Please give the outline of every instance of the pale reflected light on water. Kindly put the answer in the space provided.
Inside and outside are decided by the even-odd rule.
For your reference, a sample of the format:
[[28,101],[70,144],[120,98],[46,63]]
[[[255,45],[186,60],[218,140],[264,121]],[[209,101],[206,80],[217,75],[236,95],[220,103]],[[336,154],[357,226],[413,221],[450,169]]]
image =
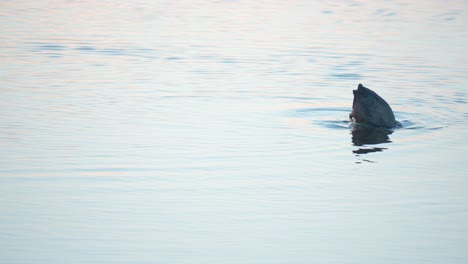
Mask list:
[[[146,2],[84,1],[5,1],[0,4],[0,144],[2,151],[0,162],[0,263],[429,263],[465,263],[468,258],[468,205],[466,151],[468,64],[467,4],[463,1],[343,1],[326,2],[314,1],[171,1]],[[359,129],[348,122],[354,90],[359,82],[376,91],[391,105],[401,126],[393,129]]]

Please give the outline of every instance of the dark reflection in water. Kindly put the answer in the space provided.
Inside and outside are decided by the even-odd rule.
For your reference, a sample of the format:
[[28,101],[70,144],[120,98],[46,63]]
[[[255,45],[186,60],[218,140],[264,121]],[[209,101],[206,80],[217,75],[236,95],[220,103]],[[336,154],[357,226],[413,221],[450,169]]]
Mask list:
[[359,150],[354,150],[353,153],[358,154],[366,154],[376,152],[380,152],[387,149],[388,148],[372,148],[368,149],[362,148],[357,149]]
[[[352,136],[352,142],[354,146],[361,146],[381,144],[386,143],[390,143],[392,142],[388,136],[394,132],[388,129],[375,127],[370,125],[353,123],[351,132]],[[351,152],[358,157],[361,155],[378,152],[381,152],[389,148],[375,147],[371,147],[367,148],[363,147]],[[359,164],[363,162],[361,161],[374,163],[376,162],[368,159],[361,159],[355,163]]]
[[355,146],[371,145],[384,143],[388,143],[392,142],[388,136],[394,132],[388,129],[371,127],[363,127],[361,128],[355,128],[351,131],[352,135],[352,141]]

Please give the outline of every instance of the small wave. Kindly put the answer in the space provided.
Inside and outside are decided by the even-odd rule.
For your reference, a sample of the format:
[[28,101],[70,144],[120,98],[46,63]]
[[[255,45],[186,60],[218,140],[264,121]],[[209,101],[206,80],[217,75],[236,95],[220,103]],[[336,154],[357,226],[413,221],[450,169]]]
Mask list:
[[[113,56],[120,56],[150,58],[157,58],[157,51],[153,49],[147,48],[126,46],[118,47],[102,47],[96,46],[89,44],[75,44],[71,43],[67,44],[60,44],[44,42],[29,42],[28,44],[32,46],[33,51],[38,52],[44,52],[50,54],[51,52],[58,53],[65,53],[74,51],[79,52],[90,54],[94,53],[95,54]],[[59,56],[58,54],[54,54],[55,56]],[[176,57],[168,57],[171,59]]]
[[33,46],[34,51],[61,51],[67,49],[67,46],[53,43],[32,42],[31,42],[26,43],[29,44]]
[[359,80],[363,79],[362,75],[361,74],[349,73],[342,73],[340,74],[332,74],[331,77],[335,79],[344,79],[355,80]]
[[438,130],[446,127],[447,126],[440,125],[434,126],[426,125],[419,123],[414,122],[409,120],[403,120],[398,122],[396,128],[400,129],[413,130]]
[[308,108],[298,109],[294,110],[293,115],[296,117],[307,119],[311,119],[312,122],[322,127],[333,129],[349,129],[349,120],[337,119],[335,118],[343,117],[347,116],[349,112],[348,108],[325,107],[319,108]]
[[327,120],[323,121],[320,121],[316,123],[322,126],[322,127],[334,129],[349,129],[350,123],[349,121],[345,120],[341,121],[331,120]]
[[287,112],[287,115],[292,116],[296,118],[306,119],[311,121],[315,123],[318,122],[322,126],[330,128],[336,128],[345,126],[343,124],[348,122],[347,120],[345,121],[336,118],[340,117],[344,117],[348,115],[350,109],[346,108],[322,107],[316,108],[306,108],[296,109]]
[[[348,130],[351,136],[351,143],[355,146],[361,147],[372,146],[397,142],[417,141],[432,136],[435,130],[439,130],[446,127],[443,124],[431,122],[437,119],[424,114],[404,112],[399,111],[395,113],[398,120],[395,127],[390,129],[378,127],[369,124],[350,122],[347,118],[350,111],[349,107],[311,107],[309,108],[302,108],[293,110],[292,115],[296,118],[304,119],[312,126],[319,127],[326,130]],[[354,154],[364,154],[374,152],[372,151],[362,151]]]
[[348,108],[338,108],[328,107],[325,107],[321,108],[307,108],[294,110],[299,113],[305,113],[322,112],[350,112],[350,109]]

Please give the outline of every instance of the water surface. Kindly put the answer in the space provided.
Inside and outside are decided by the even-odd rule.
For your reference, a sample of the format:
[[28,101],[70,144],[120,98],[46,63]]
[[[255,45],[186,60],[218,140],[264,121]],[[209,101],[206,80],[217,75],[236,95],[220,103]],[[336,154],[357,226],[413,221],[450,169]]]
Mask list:
[[[143,1],[4,1],[0,7],[0,144],[2,151],[0,162],[0,263],[465,263],[468,256],[468,166],[465,160],[468,124],[467,89],[468,52],[467,5],[464,1],[390,1],[379,3],[371,1],[293,1],[158,1],[150,4]],[[348,119],[354,90],[360,82],[374,90],[389,102],[402,126],[391,130],[353,130]]]

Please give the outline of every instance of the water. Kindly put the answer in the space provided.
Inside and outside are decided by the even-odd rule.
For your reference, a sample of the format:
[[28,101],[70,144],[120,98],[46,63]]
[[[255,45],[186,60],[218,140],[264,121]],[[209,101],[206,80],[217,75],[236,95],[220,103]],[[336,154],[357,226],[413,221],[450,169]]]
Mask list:
[[[5,1],[0,4],[0,114],[0,144],[2,151],[0,165],[0,263],[465,263],[468,258],[468,167],[466,163],[468,62],[468,4],[463,1],[385,1],[336,1],[329,3],[318,1],[160,1],[152,3],[141,1]],[[390,103],[402,127],[391,130],[352,130],[347,119],[358,82],[376,91]]]

